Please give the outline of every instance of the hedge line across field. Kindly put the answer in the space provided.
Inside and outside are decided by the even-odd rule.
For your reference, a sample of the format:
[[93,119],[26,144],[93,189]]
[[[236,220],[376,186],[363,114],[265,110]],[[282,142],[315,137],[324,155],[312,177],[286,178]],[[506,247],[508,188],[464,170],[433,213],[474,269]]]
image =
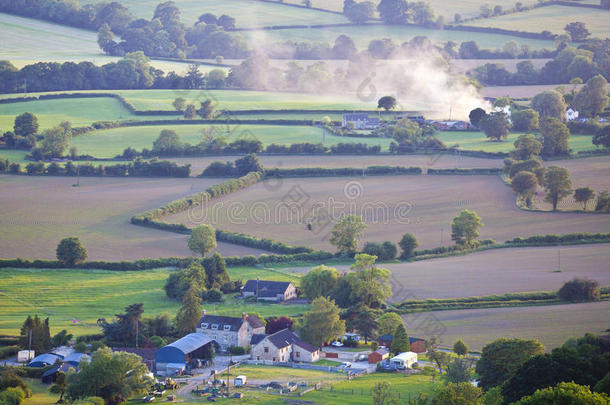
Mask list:
[[367,175],[371,176],[380,175],[402,175],[406,174],[415,175],[420,175],[423,171],[421,167],[382,166],[370,166],[366,168],[323,168],[319,167],[313,168],[297,168],[285,169],[279,168],[265,169],[264,174],[265,177],[321,177],[344,176],[356,176]]

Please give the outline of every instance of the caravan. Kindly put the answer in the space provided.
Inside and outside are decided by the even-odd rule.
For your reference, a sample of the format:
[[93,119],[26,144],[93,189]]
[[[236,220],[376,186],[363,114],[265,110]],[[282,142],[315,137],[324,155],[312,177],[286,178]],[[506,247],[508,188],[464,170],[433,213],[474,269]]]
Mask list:
[[410,352],[405,352],[401,353],[394,357],[390,359],[390,363],[394,368],[402,370],[406,369],[411,368],[413,364],[417,363],[417,354],[413,352],[409,351]]

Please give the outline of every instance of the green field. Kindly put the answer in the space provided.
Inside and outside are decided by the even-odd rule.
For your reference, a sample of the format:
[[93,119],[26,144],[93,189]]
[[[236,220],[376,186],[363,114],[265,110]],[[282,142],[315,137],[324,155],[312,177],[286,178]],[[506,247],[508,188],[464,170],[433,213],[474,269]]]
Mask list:
[[[2,313],[0,320],[0,334],[14,335],[19,333],[20,325],[29,314],[50,317],[51,331],[55,334],[63,328],[76,335],[98,333],[99,329],[96,324],[97,318],[104,317],[110,319],[128,305],[135,303],[144,303],[144,317],[167,313],[172,319],[180,306],[179,302],[169,300],[165,295],[163,286],[171,270],[163,269],[133,272],[64,269],[58,270],[24,269],[3,269],[0,273],[0,306]],[[223,303],[203,305],[209,313],[234,316],[239,316],[244,312],[258,312],[264,317],[276,315],[295,315],[307,311],[308,305],[256,304],[246,304],[227,295]],[[229,274],[233,280],[240,279],[245,280],[259,276],[264,279],[298,282],[298,276],[287,272],[248,268],[229,268]]]
[[[241,28],[248,28],[278,25],[307,24],[322,24],[345,23],[349,21],[340,15],[302,8],[285,7],[279,4],[273,4],[252,0],[207,0],[203,1],[187,0],[176,0],[175,2],[181,12],[181,21],[189,26],[196,22],[199,16],[205,13],[213,13],[218,17],[224,14],[236,18],[236,27]],[[155,7],[160,3],[156,0],[124,0],[120,2],[127,7],[136,17],[152,19]],[[96,1],[90,0],[82,3],[96,3]]]
[[275,30],[266,32],[269,37],[277,40],[310,41],[323,41],[333,43],[339,35],[344,34],[351,37],[359,48],[366,48],[372,39],[391,38],[398,46],[416,36],[425,36],[437,43],[444,43],[451,40],[458,43],[475,40],[480,48],[487,48],[492,49],[501,48],[506,42],[514,41],[521,45],[528,45],[534,49],[546,48],[553,49],[554,45],[552,41],[535,39],[531,39],[507,35],[488,33],[477,33],[461,31],[441,30],[415,26],[384,25],[376,24],[377,25],[337,27],[329,27],[313,29],[306,29],[302,28]]
[[116,99],[108,97],[101,98],[90,98],[43,100],[4,104],[0,104],[0,127],[2,131],[12,130],[15,117],[25,112],[30,112],[36,115],[41,129],[53,127],[63,121],[70,121],[74,127],[85,126],[97,121],[135,120],[160,119],[175,119],[181,117],[171,116],[160,116],[150,117],[133,115]]
[[[143,126],[118,128],[91,132],[72,139],[71,145],[76,146],[79,153],[100,157],[113,157],[121,153],[125,148],[130,147],[140,150],[144,148],[151,149],[154,141],[158,136],[161,130],[165,128],[170,128],[176,131],[180,136],[182,141],[194,145],[200,143],[204,128],[209,128],[209,125],[179,125],[177,126]],[[305,142],[322,143],[323,138],[321,128],[306,126],[240,125],[226,127],[218,126],[221,134],[226,135],[228,143],[243,138],[248,139],[255,138],[267,145],[274,143],[279,144],[288,144]],[[391,141],[389,138],[353,138],[337,136],[326,134],[325,145],[331,145],[339,143],[365,143],[369,145],[381,145],[383,150],[387,150]]]
[[547,30],[555,34],[565,34],[564,27],[571,22],[583,22],[593,37],[604,39],[609,37],[610,33],[608,29],[608,21],[610,21],[610,11],[590,8],[553,5],[534,9],[524,12],[505,15],[466,23],[467,25],[533,32],[540,32],[543,30]]
[[[510,133],[507,139],[500,142],[490,141],[483,132],[467,132],[445,131],[437,133],[437,137],[441,140],[449,147],[458,145],[460,149],[467,150],[472,150],[490,152],[508,152],[514,149],[514,142],[522,133]],[[598,148],[592,144],[592,135],[571,135],[569,141],[569,146],[574,152],[594,150]]]

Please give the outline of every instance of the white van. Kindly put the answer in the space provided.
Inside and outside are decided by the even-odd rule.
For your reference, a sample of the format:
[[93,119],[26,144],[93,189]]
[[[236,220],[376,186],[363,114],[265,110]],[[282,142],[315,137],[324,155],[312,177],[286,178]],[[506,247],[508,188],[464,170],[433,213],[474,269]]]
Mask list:
[[238,375],[240,376],[236,376],[234,380],[234,386],[237,387],[245,386],[247,383],[247,377],[243,375]]

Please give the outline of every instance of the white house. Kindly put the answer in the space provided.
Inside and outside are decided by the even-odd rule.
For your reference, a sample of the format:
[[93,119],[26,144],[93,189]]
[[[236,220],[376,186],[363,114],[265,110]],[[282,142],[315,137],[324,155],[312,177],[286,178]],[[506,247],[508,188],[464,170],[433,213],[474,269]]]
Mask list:
[[207,315],[204,310],[195,332],[204,334],[217,343],[222,351],[227,351],[232,346],[240,346],[244,348],[248,346],[253,335],[265,333],[265,326],[259,318],[254,315],[248,316],[244,313],[241,318],[213,315]]
[[567,109],[565,115],[567,121],[572,121],[578,119],[580,113],[571,107]]
[[406,369],[411,368],[413,364],[417,363],[417,353],[409,351],[401,353],[394,357],[390,359],[390,364],[399,369]]
[[320,350],[317,348],[303,341],[294,333],[287,329],[285,329],[270,335],[269,335],[251,348],[251,356],[253,360],[263,360],[277,362],[314,362],[320,359]]
[[342,127],[345,128],[351,127],[356,130],[362,130],[375,129],[379,127],[380,123],[380,119],[376,117],[371,119],[367,113],[345,113],[342,117]]

